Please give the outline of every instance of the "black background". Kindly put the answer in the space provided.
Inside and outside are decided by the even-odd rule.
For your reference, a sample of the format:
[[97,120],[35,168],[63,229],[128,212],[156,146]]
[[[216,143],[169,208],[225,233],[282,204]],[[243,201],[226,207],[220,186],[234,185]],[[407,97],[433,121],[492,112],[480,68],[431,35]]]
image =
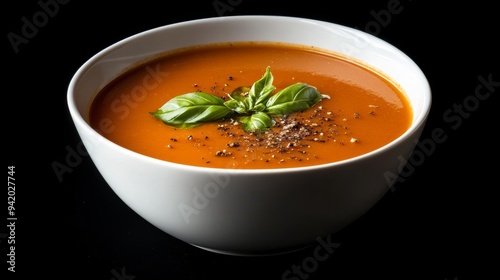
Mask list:
[[[282,279],[283,273],[313,254],[313,247],[291,254],[269,257],[238,257],[215,254],[190,246],[160,231],[139,217],[118,198],[103,180],[88,156],[83,155],[71,159],[73,167],[59,180],[52,166],[55,162],[67,165],[68,151],[79,149],[80,140],[69,116],[66,103],[66,89],[73,74],[90,57],[109,45],[136,33],[167,24],[200,18],[241,15],[287,15],[323,20],[361,29],[389,42],[410,56],[421,68],[429,80],[433,94],[433,106],[422,138],[429,141],[436,130],[444,131],[447,140],[437,144],[414,166],[414,170],[363,217],[343,230],[331,236],[332,241],[341,244],[327,260],[319,263],[317,269],[307,275],[307,279],[484,279],[487,272],[499,275],[488,252],[498,257],[493,225],[498,224],[498,203],[494,192],[498,187],[494,175],[498,152],[498,121],[500,82],[498,46],[498,10],[484,0],[465,5],[455,1],[439,5],[434,2],[399,0],[402,11],[378,23],[375,16],[396,0],[369,1],[252,1],[248,0],[192,1],[60,1],[57,11],[47,17],[25,42],[16,46],[9,40],[9,34],[22,35],[23,17],[32,22],[42,9],[38,1],[7,1],[2,6],[3,28],[3,67],[2,99],[5,129],[3,135],[7,166],[15,166],[16,190],[15,273],[9,272],[7,262],[9,229],[5,217],[0,228],[1,275],[37,278],[62,279]],[[478,76],[491,81],[493,86],[481,88],[481,100],[475,94],[480,83]],[[465,114],[452,113],[454,121],[447,120],[443,114],[463,105]],[[7,214],[7,187],[2,190],[2,218]],[[219,12],[213,5],[218,2],[230,4],[231,9]]]

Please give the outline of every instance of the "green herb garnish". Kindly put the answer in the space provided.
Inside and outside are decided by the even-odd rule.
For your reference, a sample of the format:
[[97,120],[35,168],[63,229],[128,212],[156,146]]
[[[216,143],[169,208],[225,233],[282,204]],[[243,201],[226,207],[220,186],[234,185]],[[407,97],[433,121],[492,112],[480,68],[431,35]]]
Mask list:
[[191,128],[209,122],[230,118],[234,118],[242,124],[242,129],[250,133],[261,133],[275,125],[274,118],[305,110],[313,106],[324,98],[330,98],[318,92],[316,88],[302,83],[297,83],[287,87],[273,95],[271,95],[275,88],[273,84],[273,76],[268,66],[264,75],[249,88],[244,86],[238,88],[228,95],[229,101],[203,92],[192,92],[178,96],[170,100],[155,112],[150,113],[168,125],[179,128]]

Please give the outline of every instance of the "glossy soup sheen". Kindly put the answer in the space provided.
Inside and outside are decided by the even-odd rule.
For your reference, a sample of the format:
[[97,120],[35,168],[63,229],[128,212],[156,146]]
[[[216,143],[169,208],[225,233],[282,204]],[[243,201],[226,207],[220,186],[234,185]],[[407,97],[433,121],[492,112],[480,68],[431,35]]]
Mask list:
[[[412,112],[409,102],[397,86],[367,67],[341,56],[316,49],[312,47],[265,43],[230,43],[192,48],[169,53],[129,70],[99,92],[90,107],[90,124],[105,137],[119,145],[141,154],[171,162],[204,167],[244,169],[285,168],[325,164],[358,156],[384,146],[404,133],[411,126]],[[277,120],[277,125],[264,134],[254,135],[243,131],[238,123],[227,121],[208,123],[194,128],[184,129],[170,127],[150,114],[174,97],[189,92],[202,91],[224,98],[236,88],[242,86],[250,86],[262,76],[269,65],[274,78],[275,93],[287,86],[299,82],[315,86],[320,93],[330,96],[307,110]]]

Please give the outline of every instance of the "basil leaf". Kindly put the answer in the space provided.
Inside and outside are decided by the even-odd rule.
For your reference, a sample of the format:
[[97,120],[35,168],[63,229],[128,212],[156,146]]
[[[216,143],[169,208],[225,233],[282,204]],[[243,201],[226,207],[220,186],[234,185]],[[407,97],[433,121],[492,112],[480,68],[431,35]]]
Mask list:
[[262,78],[255,82],[250,89],[248,94],[249,110],[253,110],[257,105],[266,103],[269,98],[270,94],[276,89],[272,84],[274,79],[269,66],[268,66]]
[[254,82],[250,88],[243,86],[236,89],[229,95],[230,100],[226,101],[225,105],[229,108],[238,113],[242,114],[261,111],[265,110],[265,104],[276,87],[272,86],[273,78],[269,65],[263,75],[258,81]]
[[225,102],[224,103],[225,106],[230,109],[240,114],[243,114],[247,112],[246,108],[244,104],[244,103],[234,99],[232,99]]
[[258,105],[254,106],[253,111],[256,112],[264,111],[266,108],[265,104],[259,103],[261,104],[256,104]]
[[316,88],[302,83],[297,83],[287,87],[274,95],[270,97],[266,104],[267,108],[265,112],[272,116],[281,116],[305,110],[313,106],[325,97],[327,97],[318,92]]
[[180,128],[190,128],[200,125],[204,123],[221,119],[227,116],[233,112],[232,110],[224,105],[224,100],[218,97],[202,92],[194,92],[185,94],[175,97],[163,105],[160,109],[155,112],[151,112],[152,115],[161,120],[166,124]]
[[250,90],[249,86],[248,88],[243,86],[236,89],[229,95],[227,96],[231,99],[224,103],[225,106],[229,108],[238,113],[243,114],[249,112],[250,109],[248,103],[248,99],[247,97]]
[[230,98],[238,101],[242,101],[242,102],[246,100],[250,90],[250,88],[245,86],[242,86],[237,88],[230,94]]
[[266,130],[274,125],[274,120],[267,114],[262,112],[258,112],[249,116],[245,116],[238,118],[238,121],[242,123],[242,129],[246,131],[246,132],[257,133],[262,133],[266,131]]
[[261,133],[274,126],[275,122],[273,117],[281,116],[304,110],[313,106],[323,98],[330,98],[326,95],[320,94],[315,87],[300,83],[292,85],[282,90],[273,96],[270,94],[276,89],[272,84],[274,78],[268,65],[262,78],[255,82],[250,88],[243,86],[235,89],[232,93],[228,95],[229,100],[225,100],[207,93],[199,92],[193,92],[178,96],[165,103],[162,107],[155,112],[149,112],[154,116],[169,125],[181,128],[189,128],[198,126],[206,122],[214,121],[223,119],[235,112],[239,114],[238,121],[242,122],[242,128],[246,131],[252,133]]

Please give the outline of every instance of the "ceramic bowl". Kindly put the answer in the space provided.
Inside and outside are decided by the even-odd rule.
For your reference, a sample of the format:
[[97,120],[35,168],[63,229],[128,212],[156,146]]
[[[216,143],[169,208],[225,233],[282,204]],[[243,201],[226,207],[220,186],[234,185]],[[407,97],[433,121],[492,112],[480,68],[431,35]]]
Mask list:
[[[356,29],[332,23],[303,18],[276,16],[233,16],[201,19],[162,26],[124,39],[106,48],[92,57],[79,68],[69,84],[67,99],[71,118],[93,162],[109,186],[127,205],[146,220],[166,233],[189,244],[218,253],[238,255],[261,255],[287,252],[308,246],[342,229],[368,211],[390,189],[406,160],[410,157],[423,130],[431,105],[431,90],[423,72],[408,56],[392,45],[376,37]],[[194,167],[151,158],[126,149],[104,138],[88,125],[88,107],[97,92],[126,69],[156,55],[183,47],[221,42],[252,41],[271,41],[310,45],[344,54],[380,70],[401,86],[406,93],[413,109],[413,124],[403,135],[383,147],[369,153],[344,161],[310,167],[250,170]]]

